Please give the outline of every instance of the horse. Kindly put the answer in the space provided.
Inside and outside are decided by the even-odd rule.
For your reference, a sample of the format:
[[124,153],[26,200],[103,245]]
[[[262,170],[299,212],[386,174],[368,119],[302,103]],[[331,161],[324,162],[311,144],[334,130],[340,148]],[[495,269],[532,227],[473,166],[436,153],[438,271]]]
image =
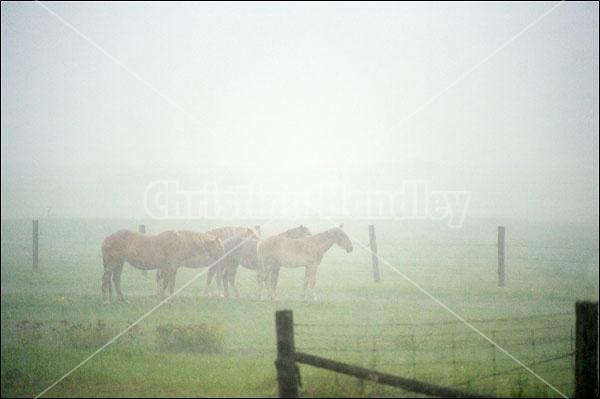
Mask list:
[[158,290],[159,297],[162,301],[167,286],[173,296],[177,268],[183,266],[191,267],[210,266],[224,256],[224,251],[222,240],[215,236],[203,233],[186,230],[169,230],[153,236],[131,230],[123,229],[108,236],[102,241],[102,252],[104,271],[102,278],[102,293],[104,302],[108,303],[106,293],[108,288],[110,301],[112,302],[112,294],[111,277],[120,301],[126,302],[121,290],[120,283],[124,262],[128,263],[132,266],[141,270],[158,270],[163,279],[162,289]]
[[315,287],[317,270],[325,253],[335,244],[344,249],[349,253],[353,250],[352,242],[343,230],[343,225],[313,235],[295,239],[279,236],[269,237],[259,242],[257,248],[257,253],[260,266],[258,277],[259,300],[262,300],[265,284],[272,300],[277,300],[276,287],[271,281],[268,285],[265,278],[276,264],[289,268],[306,267],[305,272],[303,294],[304,300],[307,300],[307,289],[310,284],[311,294],[309,299],[316,301]]
[[[236,297],[240,297],[239,293],[235,285],[235,279],[238,266],[241,265],[248,269],[258,271],[259,267],[259,263],[257,255],[257,247],[259,240],[252,238],[231,237],[223,241],[226,257],[221,261],[224,263],[223,270],[223,285],[226,297],[230,297],[228,287],[230,284],[235,293]],[[290,238],[298,238],[312,235],[310,231],[307,227],[302,225],[286,230],[278,235]],[[280,269],[279,264],[275,264],[270,272],[270,278],[273,284],[276,286]]]
[[[246,226],[233,225],[231,226],[224,226],[212,229],[205,233],[219,237],[223,241],[229,238],[236,237],[243,239],[252,239],[259,240],[260,236],[259,231],[252,227]],[[217,278],[217,296],[224,296],[221,292],[221,283],[223,279],[224,267],[223,261],[218,263],[210,268],[207,275],[207,279],[203,294],[206,296],[209,295],[209,287],[216,272]]]

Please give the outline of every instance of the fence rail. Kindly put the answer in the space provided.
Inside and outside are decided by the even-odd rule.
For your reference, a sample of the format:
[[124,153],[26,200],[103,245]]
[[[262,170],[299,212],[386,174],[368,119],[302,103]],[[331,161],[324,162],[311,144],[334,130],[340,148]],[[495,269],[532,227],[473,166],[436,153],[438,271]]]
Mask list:
[[490,398],[493,396],[476,394],[456,389],[432,384],[412,379],[405,378],[360,367],[297,351],[294,354],[295,361],[321,368],[371,381],[404,389],[411,392],[450,398]]

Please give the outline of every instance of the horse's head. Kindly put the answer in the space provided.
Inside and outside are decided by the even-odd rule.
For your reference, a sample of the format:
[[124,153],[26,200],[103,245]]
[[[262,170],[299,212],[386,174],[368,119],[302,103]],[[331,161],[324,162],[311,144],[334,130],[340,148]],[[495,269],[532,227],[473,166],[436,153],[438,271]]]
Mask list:
[[339,227],[334,229],[336,238],[336,244],[345,249],[348,253],[352,252],[353,248],[353,245],[351,240],[350,239],[343,230],[343,225],[342,223]]

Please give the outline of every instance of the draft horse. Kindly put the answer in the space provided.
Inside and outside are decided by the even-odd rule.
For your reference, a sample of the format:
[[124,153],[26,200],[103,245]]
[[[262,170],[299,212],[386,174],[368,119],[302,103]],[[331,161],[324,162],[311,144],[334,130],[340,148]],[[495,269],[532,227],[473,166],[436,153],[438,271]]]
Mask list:
[[[259,264],[257,252],[257,247],[260,240],[253,238],[244,239],[240,237],[232,237],[223,241],[223,243],[226,255],[223,261],[223,284],[225,296],[229,297],[229,285],[234,291],[236,297],[240,297],[239,293],[235,285],[235,278],[239,264],[248,269],[259,271]],[[303,225],[289,229],[279,234],[281,236],[293,239],[312,235],[310,230]],[[280,268],[279,264],[275,264],[267,277],[273,285],[277,284],[278,277]]]
[[[104,271],[102,278],[102,293],[104,302],[112,301],[112,294],[111,277],[120,302],[126,302],[122,293],[120,283],[123,266],[125,262],[136,268],[143,270],[157,270],[163,280],[161,287],[157,287],[160,300],[164,300],[164,295],[167,285],[172,296],[174,290],[177,268],[182,266],[191,267],[204,267],[212,265],[225,255],[222,241],[218,237],[204,233],[185,230],[169,230],[156,235],[148,235],[131,230],[124,229],[107,236],[102,242],[102,252]],[[107,299],[107,290],[110,294]]]
[[[248,239],[259,240],[260,236],[259,232],[253,227],[245,226],[232,225],[230,226],[224,226],[212,229],[206,232],[206,233],[220,238],[223,242],[230,238],[238,238],[242,240]],[[204,291],[205,296],[209,295],[209,288],[213,278],[216,273],[217,295],[220,296],[224,296],[221,292],[221,283],[223,279],[224,267],[224,262],[220,262],[210,267],[207,275],[207,279]]]
[[353,250],[352,242],[343,230],[343,225],[310,236],[293,239],[281,236],[273,236],[260,241],[257,247],[257,251],[260,267],[258,275],[259,300],[264,299],[265,285],[272,300],[277,300],[276,287],[271,281],[267,282],[266,277],[276,264],[290,268],[305,267],[305,273],[303,289],[304,300],[308,300],[307,290],[310,286],[310,300],[317,301],[315,290],[316,274],[325,253],[334,245],[338,245],[349,253]]

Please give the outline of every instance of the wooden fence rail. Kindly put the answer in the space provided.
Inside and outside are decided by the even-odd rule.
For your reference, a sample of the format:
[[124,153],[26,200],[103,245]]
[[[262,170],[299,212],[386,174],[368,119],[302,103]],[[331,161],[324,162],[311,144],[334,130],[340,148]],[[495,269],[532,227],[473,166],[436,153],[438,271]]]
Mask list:
[[405,378],[360,367],[296,351],[294,357],[297,362],[311,365],[317,367],[367,380],[400,388],[415,393],[420,393],[438,397],[455,398],[493,398],[489,395],[483,395],[462,391],[455,389],[436,385],[412,379]]

